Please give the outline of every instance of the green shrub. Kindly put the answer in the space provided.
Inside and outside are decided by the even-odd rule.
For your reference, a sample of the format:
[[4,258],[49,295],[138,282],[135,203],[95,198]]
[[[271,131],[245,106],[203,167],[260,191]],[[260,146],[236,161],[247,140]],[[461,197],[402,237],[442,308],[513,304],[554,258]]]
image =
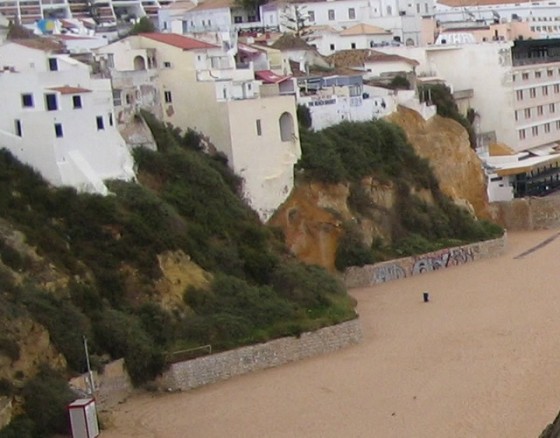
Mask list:
[[335,266],[339,271],[343,271],[350,266],[361,266],[372,263],[374,262],[371,250],[364,243],[363,235],[356,224],[349,222],[343,224],[344,233],[338,243],[335,258]]
[[4,355],[8,357],[13,362],[19,359],[20,355],[20,348],[18,343],[14,340],[10,338],[5,334],[0,334],[0,355]]
[[162,351],[156,346],[151,338],[143,328],[138,318],[134,316],[115,309],[106,309],[95,317],[93,325],[96,342],[115,359],[124,357],[126,367],[133,383],[137,384],[143,383],[156,377],[163,369],[164,364]]
[[51,340],[55,346],[65,357],[70,368],[78,372],[82,372],[86,370],[83,343],[83,336],[91,338],[91,329],[90,322],[86,316],[75,306],[69,300],[59,299],[52,295],[29,287],[22,294],[21,298],[22,302],[32,315],[34,319],[46,327],[49,332]]
[[42,434],[38,433],[35,424],[31,418],[27,415],[19,415],[12,420],[7,426],[0,430],[0,438],[43,438],[50,435],[46,432]]
[[67,405],[76,398],[69,388],[66,379],[56,371],[44,366],[37,375],[26,383],[23,389],[24,405],[25,412],[32,420],[35,426],[38,436],[49,436],[54,433],[65,434],[69,434],[69,420],[67,412]]

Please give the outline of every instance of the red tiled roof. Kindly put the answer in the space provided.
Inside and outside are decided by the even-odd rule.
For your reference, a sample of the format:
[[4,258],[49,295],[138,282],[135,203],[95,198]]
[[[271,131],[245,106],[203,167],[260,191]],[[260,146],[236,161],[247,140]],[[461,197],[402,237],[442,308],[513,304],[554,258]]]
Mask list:
[[277,84],[285,81],[289,79],[289,76],[282,76],[277,74],[270,70],[262,70],[258,71],[255,71],[255,76],[259,79],[263,80],[264,83],[271,84]]
[[400,61],[408,63],[410,65],[416,66],[419,65],[419,62],[413,59],[404,57],[396,54],[389,54],[372,50],[371,50],[369,54],[366,59],[366,61],[371,62],[381,62]]
[[214,45],[198,40],[181,35],[177,34],[169,33],[141,33],[140,36],[147,38],[166,44],[185,50],[203,49],[210,48],[217,48],[218,46]]
[[29,48],[36,49],[48,52],[60,53],[64,51],[64,46],[60,42],[45,38],[37,37],[38,38],[18,39],[10,40],[9,42],[15,43]]
[[92,90],[87,89],[78,87],[66,86],[62,86],[60,87],[53,87],[47,88],[50,90],[57,91],[64,95],[69,94],[77,94],[91,92]]

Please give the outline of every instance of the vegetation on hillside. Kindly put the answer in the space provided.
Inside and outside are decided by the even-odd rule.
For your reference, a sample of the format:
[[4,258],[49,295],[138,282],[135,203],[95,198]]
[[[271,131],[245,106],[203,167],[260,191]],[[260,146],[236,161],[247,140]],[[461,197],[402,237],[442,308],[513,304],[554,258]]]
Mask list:
[[431,84],[418,87],[419,96],[424,100],[429,101],[437,107],[437,114],[443,117],[451,118],[461,124],[466,129],[469,136],[469,141],[472,149],[476,150],[476,134],[473,126],[474,118],[474,110],[470,108],[466,117],[460,113],[457,105],[449,87],[442,84]]
[[[347,122],[316,132],[301,130],[302,157],[298,165],[305,178],[326,183],[350,182],[349,206],[359,220],[360,217],[370,218],[381,209],[374,204],[359,182],[364,178],[372,175],[380,180],[394,184],[397,189],[396,209],[385,212],[390,222],[392,233],[390,241],[386,242],[375,240],[370,248],[365,245],[357,221],[343,223],[345,234],[339,243],[336,262],[337,268],[341,270],[348,266],[361,265],[396,257],[423,253],[442,248],[495,237],[504,233],[496,224],[478,220],[442,193],[427,160],[420,158],[407,141],[404,132],[396,125],[380,120],[371,122],[353,123]],[[429,192],[435,202],[429,204],[417,195],[421,191]]]
[[[140,184],[115,181],[109,184],[114,195],[106,197],[79,193],[69,188],[52,188],[36,173],[16,160],[6,151],[0,151],[0,218],[20,230],[42,258],[71,280],[67,286],[48,293],[32,275],[39,262],[25,257],[11,241],[0,238],[0,307],[11,314],[31,318],[47,328],[52,342],[65,357],[71,372],[85,372],[82,339],[88,338],[93,365],[98,366],[110,358],[124,357],[131,378],[137,385],[152,378],[164,369],[167,353],[208,344],[216,351],[302,332],[354,318],[354,304],[340,283],[321,268],[301,264],[286,252],[281,236],[261,224],[256,214],[243,203],[238,195],[240,180],[226,167],[224,157],[201,153],[200,138],[192,132],[182,133],[147,117],[159,147],[158,152],[139,148],[135,154]],[[162,276],[156,256],[168,250],[183,251],[195,263],[208,272],[210,280],[208,286],[190,287],[184,291],[184,300],[176,308],[162,307],[155,282]],[[2,436],[37,436],[33,431],[40,427],[44,436],[59,431],[55,418],[61,411],[53,410],[53,418],[40,426],[34,416],[18,418],[15,435],[8,428]],[[19,351],[14,339],[4,336],[0,341],[0,354],[16,359]],[[0,382],[3,393],[25,395],[25,388],[9,386],[9,382]],[[54,390],[51,395],[54,400],[62,400],[65,396]],[[22,274],[26,281],[15,281]]]

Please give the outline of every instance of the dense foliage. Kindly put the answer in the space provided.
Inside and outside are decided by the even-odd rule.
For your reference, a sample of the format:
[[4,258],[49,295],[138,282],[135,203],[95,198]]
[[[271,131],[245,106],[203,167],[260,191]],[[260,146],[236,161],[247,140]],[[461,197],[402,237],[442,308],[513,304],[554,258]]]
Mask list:
[[[79,193],[69,188],[57,189],[49,186],[31,169],[22,165],[5,151],[0,152],[0,218],[14,224],[43,258],[72,279],[68,286],[53,293],[46,292],[39,284],[12,282],[2,266],[2,275],[6,277],[0,288],[8,305],[47,328],[52,342],[65,357],[71,370],[84,372],[83,337],[88,337],[94,366],[107,358],[123,357],[133,381],[140,384],[162,371],[169,352],[210,343],[214,351],[313,329],[355,317],[353,303],[340,283],[320,268],[301,265],[288,254],[281,240],[272,230],[262,225],[255,213],[244,204],[238,195],[240,181],[227,167],[223,156],[209,156],[201,151],[200,138],[192,132],[182,133],[146,115],[159,146],[159,152],[142,149],[135,151],[140,183],[110,182],[114,195],[106,197]],[[156,282],[163,276],[156,256],[168,250],[181,250],[208,273],[211,280],[207,286],[185,290],[183,302],[178,309],[164,308],[157,299]],[[17,272],[34,270],[36,262],[21,254],[10,242],[0,239],[0,257],[4,265]],[[16,359],[19,351],[12,338],[0,335],[0,352]],[[3,381],[4,392],[14,390]]]
[[[366,247],[357,223],[345,223],[343,227],[345,233],[338,246],[336,266],[341,270],[348,266],[362,265],[389,258],[422,253],[446,247],[495,237],[502,234],[500,227],[485,221],[478,221],[465,210],[457,206],[440,191],[438,183],[427,161],[418,157],[407,141],[404,132],[394,124],[379,120],[371,122],[355,123],[348,122],[316,132],[305,130],[301,131],[302,157],[298,165],[304,177],[327,183],[350,182],[350,195],[347,203],[357,217],[370,217],[380,210],[358,182],[367,175],[394,184],[397,188],[397,197],[394,211],[381,212],[389,223],[392,233],[390,242],[374,241],[371,248]],[[414,193],[428,190],[435,202],[429,204]]]
[[[469,137],[469,141],[472,149],[476,149],[476,134],[473,125],[474,117],[466,117],[459,112],[457,105],[449,87],[442,84],[435,84],[431,85],[424,85],[418,88],[418,92],[422,99],[430,101],[437,107],[437,114],[441,116],[453,119],[462,125],[467,130]],[[474,115],[474,110],[470,109],[469,113]]]

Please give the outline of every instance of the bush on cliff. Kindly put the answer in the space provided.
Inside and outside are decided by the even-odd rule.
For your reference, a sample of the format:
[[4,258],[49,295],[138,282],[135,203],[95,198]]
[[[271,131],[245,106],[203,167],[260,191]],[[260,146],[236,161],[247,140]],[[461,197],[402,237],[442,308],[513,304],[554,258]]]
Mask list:
[[[396,188],[396,197],[394,210],[385,212],[391,223],[391,241],[368,249],[356,223],[346,223],[344,233],[338,244],[335,263],[338,270],[343,270],[349,266],[358,266],[386,259],[432,251],[452,244],[457,245],[498,237],[504,232],[500,227],[485,221],[479,221],[464,209],[456,205],[442,193],[427,160],[418,157],[408,142],[402,129],[385,120],[357,123],[345,122],[318,132],[302,131],[302,158],[297,164],[304,178],[327,183],[348,183],[350,187],[348,206],[357,217],[372,218],[375,211],[382,212],[384,208],[376,206],[361,184],[364,177],[372,176],[381,181],[391,182]],[[434,202],[428,203],[415,193],[422,192],[428,193]],[[442,92],[442,102],[450,102]]]
[[[139,183],[116,181],[107,183],[114,194],[106,197],[79,193],[69,188],[54,188],[46,184],[37,173],[20,163],[6,151],[0,151],[0,219],[12,224],[25,235],[26,240],[51,267],[70,281],[55,291],[45,291],[42,276],[28,275],[25,283],[17,285],[8,270],[0,264],[0,276],[7,279],[1,286],[13,304],[48,329],[52,343],[67,359],[70,371],[84,372],[83,335],[90,341],[90,353],[95,356],[124,357],[127,369],[136,384],[150,379],[162,370],[165,353],[210,342],[219,350],[355,318],[352,301],[332,277],[319,268],[310,269],[293,260],[277,233],[261,224],[256,214],[239,197],[241,182],[226,165],[223,155],[210,156],[202,152],[202,137],[190,131],[183,133],[148,117],[148,122],[157,140],[159,152],[139,149],[135,152]],[[163,252],[180,250],[214,279],[204,301],[195,293],[176,309],[164,308],[158,284],[162,274],[157,256]],[[4,244],[0,256],[14,269],[25,271],[31,268],[25,259]],[[297,286],[287,278],[291,275],[299,280]]]

